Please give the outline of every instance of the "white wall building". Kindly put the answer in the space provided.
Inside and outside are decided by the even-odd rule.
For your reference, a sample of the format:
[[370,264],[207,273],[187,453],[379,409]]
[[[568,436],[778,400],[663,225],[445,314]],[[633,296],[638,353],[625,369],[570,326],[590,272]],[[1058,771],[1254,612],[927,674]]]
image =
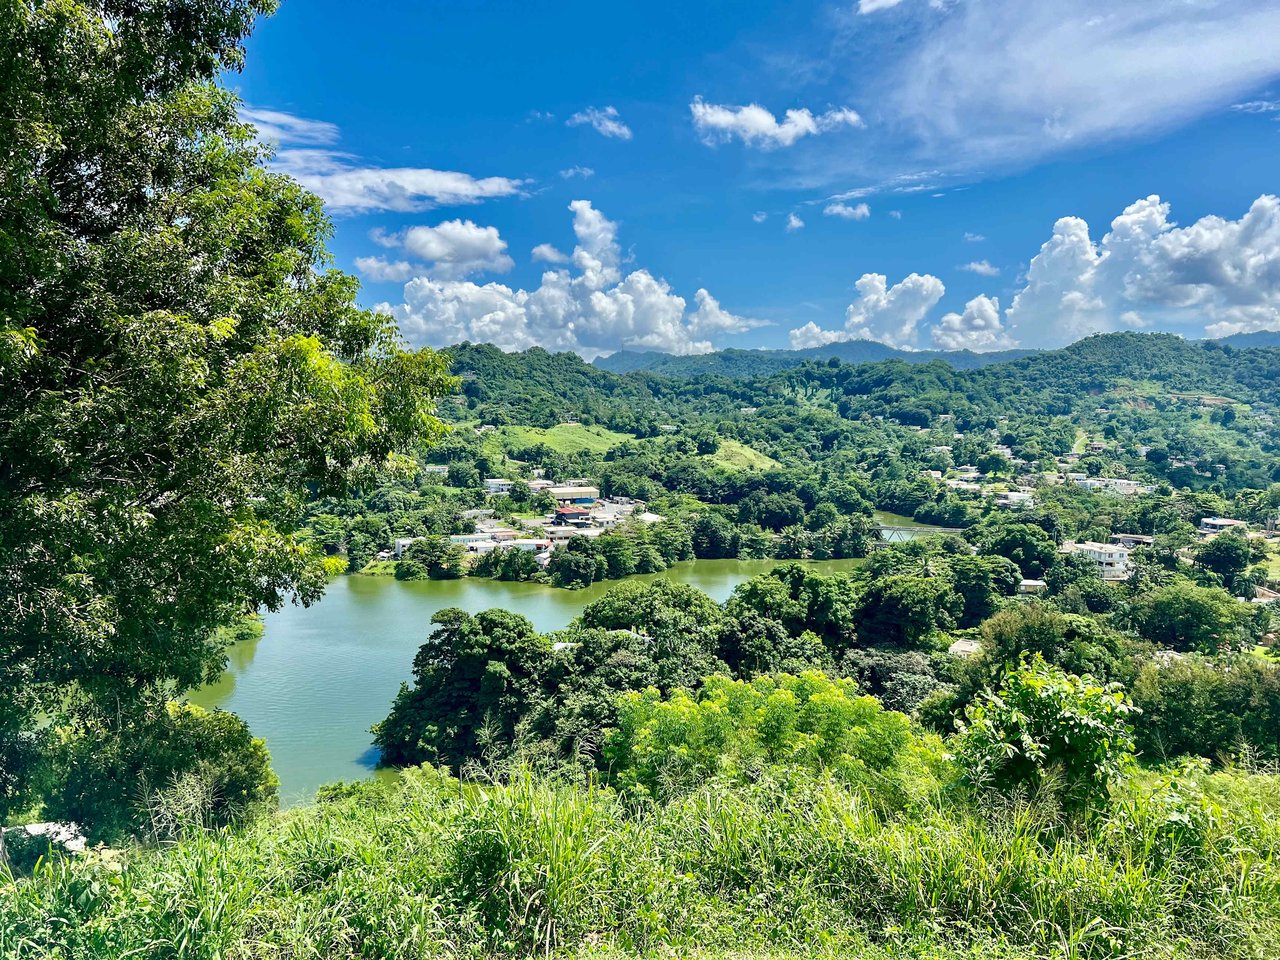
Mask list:
[[1062,545],[1062,553],[1081,554],[1088,557],[1096,563],[1102,580],[1115,581],[1128,579],[1132,571],[1129,548],[1116,544],[1107,544],[1088,541],[1079,543],[1069,542]]

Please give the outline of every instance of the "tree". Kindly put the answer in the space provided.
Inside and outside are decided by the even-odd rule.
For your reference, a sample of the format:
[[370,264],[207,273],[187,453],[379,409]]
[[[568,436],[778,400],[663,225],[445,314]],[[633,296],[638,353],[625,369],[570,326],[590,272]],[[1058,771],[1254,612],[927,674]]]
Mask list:
[[981,551],[986,554],[1005,557],[1017,565],[1024,577],[1036,579],[1042,577],[1057,555],[1056,545],[1046,532],[1038,526],[1022,523],[1008,523],[1000,526],[986,536],[981,543]]
[[198,807],[185,812],[202,826],[221,826],[248,818],[255,811],[268,811],[276,807],[278,782],[271,770],[265,741],[253,737],[243,719],[222,710],[207,711],[197,706],[170,702],[159,707],[153,715],[131,711],[125,725],[110,724],[99,717],[56,728],[52,733],[48,761],[50,772],[42,802],[46,817],[81,824],[93,840],[117,841],[154,831],[153,815],[171,816],[176,811],[164,810],[165,793],[185,791],[194,792]]
[[584,628],[630,631],[646,637],[651,645],[653,658],[659,665],[658,683],[665,689],[674,688],[676,672],[685,676],[690,668],[697,669],[693,676],[701,676],[723,668],[715,659],[721,621],[723,613],[720,607],[705,594],[693,587],[662,578],[647,582],[628,581],[611,588],[604,596],[586,606],[577,623]]
[[553,550],[547,568],[549,576],[558,587],[585,587],[602,578],[605,572],[603,559],[599,555],[594,544],[588,537],[574,536],[562,547]]
[[1127,719],[1134,709],[1117,684],[1103,685],[1053,667],[1038,656],[1006,673],[997,693],[985,692],[968,711],[958,739],[957,755],[967,780],[976,787],[1008,791],[1054,786],[1067,809],[1084,810],[1106,802],[1108,786],[1132,754],[1133,742]]
[[502,581],[525,581],[533,579],[540,571],[540,566],[533,552],[521,549],[509,548],[493,550],[483,555],[473,571],[475,575],[489,577]]
[[694,521],[692,532],[692,541],[693,555],[700,559],[718,559],[736,557],[739,545],[738,535],[732,523],[715,512],[703,512]]
[[1238,646],[1252,640],[1253,610],[1220,588],[1199,587],[1186,582],[1179,582],[1159,589],[1135,601],[1131,608],[1131,615],[1138,632],[1145,638],[1166,649],[1182,652],[1214,653],[1225,647]]
[[[914,746],[923,760],[932,750],[918,742],[906,716],[885,710],[873,697],[860,695],[855,681],[832,679],[817,671],[794,675],[761,676],[750,683],[721,676],[708,677],[696,693],[680,689],[665,699],[657,689],[626,693],[619,702],[617,728],[607,736],[604,752],[610,777],[621,789],[640,795],[664,798],[677,795],[717,775],[746,780],[763,765],[784,770],[826,770],[847,781],[882,790],[891,783],[900,758]],[[923,777],[927,768],[912,766],[911,777]]]
[[1216,760],[1235,756],[1249,748],[1268,760],[1280,759],[1280,666],[1248,654],[1213,659],[1196,656],[1147,660],[1132,687],[1133,704],[1142,711],[1135,722],[1135,740],[1140,753],[1152,759],[1192,755]]
[[976,626],[999,610],[1000,598],[1013,596],[1017,591],[1021,578],[1019,570],[1013,562],[1001,557],[981,557],[961,555],[951,558],[949,564],[955,591],[963,599],[963,609],[957,619],[958,627]]
[[1241,536],[1229,533],[1214,537],[1198,547],[1195,552],[1195,561],[1196,565],[1219,576],[1228,589],[1232,588],[1235,578],[1244,572],[1253,560],[1248,540]]
[[415,656],[413,667],[414,686],[402,685],[388,717],[374,728],[374,740],[382,752],[381,762],[393,765],[432,763],[460,767],[464,762],[481,758],[485,747],[508,748],[514,739],[516,726],[536,701],[539,694],[539,676],[551,651],[548,638],[537,633],[527,618],[502,610],[488,610],[473,616],[453,607],[437,613],[432,619],[435,628]]
[[475,489],[481,486],[481,475],[477,468],[469,463],[457,462],[449,465],[447,469],[446,481],[449,486],[467,489]]
[[933,631],[950,629],[956,625],[956,617],[962,612],[963,602],[945,579],[898,575],[873,579],[865,588],[858,605],[856,615],[859,635],[865,640],[901,647],[917,647]]
[[[269,0],[95,4],[69,1],[9,5],[0,21],[0,84],[6,104],[0,125],[0,396],[0,746],[29,741],[35,717],[129,727],[160,716],[164,699],[217,673],[223,658],[214,630],[258,606],[274,608],[292,594],[309,603],[327,579],[321,550],[296,538],[302,504],[312,491],[333,492],[380,465],[389,451],[439,434],[430,405],[451,386],[443,360],[429,351],[404,352],[391,319],[357,308],[355,279],[330,269],[324,243],[331,229],[318,200],[266,165],[270,153],[237,118],[235,97],[212,84],[221,72],[241,66],[243,40]],[[0,799],[0,820],[21,792],[17,784]]]
[[622,579],[636,571],[636,556],[632,540],[627,536],[611,534],[598,538],[597,545],[600,556],[604,559],[607,579]]
[[446,579],[455,579],[466,575],[466,553],[460,545],[454,544],[446,537],[437,535],[424,538],[407,546],[395,568],[395,576],[397,580]]

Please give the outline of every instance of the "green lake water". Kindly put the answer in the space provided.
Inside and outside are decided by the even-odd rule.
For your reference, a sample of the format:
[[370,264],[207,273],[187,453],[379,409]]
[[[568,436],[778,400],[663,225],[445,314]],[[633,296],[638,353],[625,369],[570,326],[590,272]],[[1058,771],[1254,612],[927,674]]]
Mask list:
[[[290,606],[266,615],[263,638],[231,648],[227,673],[216,683],[193,693],[190,700],[203,706],[224,708],[243,716],[255,734],[266,739],[281,786],[281,801],[286,806],[309,801],[322,783],[368,777],[378,762],[368,729],[386,715],[401,682],[410,680],[413,657],[430,630],[430,619],[439,610],[455,606],[473,613],[496,606],[524,615],[542,632],[564,628],[584,607],[616,584],[608,581],[577,592],[524,583],[506,583],[479,578],[405,583],[384,577],[343,576],[331,583],[323,599],[309,608]],[[634,579],[667,578],[697,587],[718,601],[726,600],[737,585],[774,567],[779,561],[705,560],[680,563],[664,573]],[[811,564],[826,571],[850,570],[862,561],[846,560]]]

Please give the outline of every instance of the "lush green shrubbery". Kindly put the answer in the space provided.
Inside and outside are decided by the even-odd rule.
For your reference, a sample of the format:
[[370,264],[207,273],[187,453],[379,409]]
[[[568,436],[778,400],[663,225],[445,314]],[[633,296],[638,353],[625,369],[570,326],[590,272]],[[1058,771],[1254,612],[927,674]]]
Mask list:
[[83,825],[91,839],[117,841],[132,837],[164,837],[188,825],[221,826],[249,819],[275,808],[278,785],[264,741],[252,736],[246,723],[234,714],[171,701],[156,715],[119,728],[87,723],[55,728],[49,738],[42,800],[44,817]]
[[794,771],[827,772],[843,782],[863,786],[870,794],[896,804],[904,797],[930,793],[941,784],[937,773],[943,762],[940,741],[921,737],[903,714],[885,710],[875,698],[861,694],[853,680],[833,680],[820,672],[759,677],[749,683],[720,676],[709,677],[695,693],[680,689],[666,699],[655,689],[625,694],[619,703],[617,727],[605,740],[604,761],[609,780],[631,795],[664,798],[681,795],[717,776],[744,783],[766,772],[778,776]]
[[713,779],[670,802],[637,809],[608,790],[536,780],[518,773],[504,785],[466,786],[427,769],[407,771],[399,787],[364,786],[240,833],[197,834],[166,850],[130,855],[119,874],[98,863],[52,865],[30,882],[0,886],[0,955],[85,960],[129,955],[240,960],[263,957],[410,958],[439,955],[601,955],[1078,958],[1265,958],[1280,940],[1279,789],[1274,778],[1188,769],[1175,776],[1117,783],[1114,804],[1084,829],[1033,803],[975,809],[959,799],[938,801],[904,816],[877,810],[859,786],[831,778],[790,778],[784,787],[768,776],[744,786]]
[[1034,793],[1050,786],[1069,808],[1079,810],[1106,804],[1110,783],[1118,776],[1124,763],[1132,760],[1133,739],[1126,720],[1134,710],[1118,684],[1098,684],[1090,676],[1078,677],[1051,666],[1038,655],[1029,664],[1006,672],[997,691],[983,693],[967,711],[958,742],[958,758],[969,782],[977,787]]
[[1153,759],[1189,755],[1218,760],[1255,754],[1272,761],[1280,760],[1280,668],[1275,663],[1246,654],[1225,658],[1181,657],[1158,657],[1146,663],[1132,686],[1133,703],[1142,710],[1141,722],[1136,725],[1137,745],[1144,755]]

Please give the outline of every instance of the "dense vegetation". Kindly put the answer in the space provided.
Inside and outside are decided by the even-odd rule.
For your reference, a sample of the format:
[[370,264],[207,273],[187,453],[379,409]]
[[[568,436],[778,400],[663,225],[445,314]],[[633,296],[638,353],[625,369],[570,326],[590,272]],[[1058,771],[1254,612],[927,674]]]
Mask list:
[[[1280,352],[1269,339],[1196,343],[1165,335],[1112,334],[1031,356],[896,359],[866,343],[820,359],[729,353],[613,373],[569,355],[462,344],[445,355],[404,351],[386,317],[357,308],[355,281],[328,268],[320,203],[276,173],[215,76],[239,65],[242,40],[267,0],[95,4],[66,0],[11,5],[2,20],[5,152],[0,163],[0,777],[0,818],[75,820],[97,849],[71,858],[24,834],[5,834],[0,867],[0,956],[18,958],[531,956],[535,954],[1271,958],[1280,939],[1280,673],[1271,605],[1280,572],[1269,531],[1280,509]],[[183,703],[182,694],[220,672],[229,645],[263,631],[252,611],[318,597],[330,575],[391,572],[403,579],[491,576],[572,588],[701,558],[772,557],[780,563],[721,602],[665,579],[620,582],[564,630],[544,635],[516,611],[440,611],[374,741],[401,777],[325,787],[314,806],[279,814],[267,746],[236,716]],[[471,556],[455,540],[489,518],[517,524],[553,507],[529,482],[588,479],[609,499],[651,511],[538,559],[518,548]],[[1121,536],[1138,545],[1119,577],[1064,544]],[[894,545],[877,541],[876,510],[947,531]],[[1251,523],[1253,530],[1197,531],[1214,517]],[[847,574],[800,562],[853,557]],[[516,480],[508,493],[485,494],[485,477]]]
[[243,39],[270,0],[134,3],[60,2],[6,3],[0,17],[0,141],[0,557],[0,819],[42,804],[46,816],[78,820],[109,835],[138,821],[104,814],[86,795],[127,784],[127,799],[183,775],[214,779],[226,805],[265,798],[274,791],[232,789],[254,753],[243,723],[172,709],[169,701],[221,672],[230,629],[250,610],[318,597],[332,566],[322,553],[295,538],[305,501],[316,491],[338,492],[382,465],[390,452],[438,433],[432,401],[452,386],[441,358],[430,351],[405,352],[388,318],[357,307],[355,279],[330,269],[324,244],[330,230],[319,200],[267,168],[268,152],[237,117],[235,97],[213,84],[220,72],[240,65]]
[[871,340],[851,340],[818,347],[795,350],[748,350],[731,348],[701,355],[679,356],[660,352],[623,350],[595,360],[593,365],[617,373],[645,371],[665,376],[697,378],[714,375],[736,378],[755,377],[775,373],[811,361],[825,361],[833,358],[845,363],[868,363],[891,359],[912,363],[924,363],[940,360],[957,369],[974,368],[1027,356],[1033,351],[1016,349],[977,354],[969,350],[951,351],[917,351],[899,350]]
[[896,809],[839,780],[795,774],[781,781],[767,774],[744,786],[712,779],[669,803],[636,806],[617,793],[514,775],[504,783],[470,787],[426,769],[413,771],[392,789],[369,785],[330,791],[320,804],[234,834],[197,835],[165,851],[132,856],[118,876],[102,867],[51,866],[35,883],[0,889],[0,949],[10,956],[94,957],[137,955],[229,958],[598,955],[779,956],[906,958],[1270,957],[1280,932],[1276,903],[1278,790],[1274,779],[1190,768],[1126,781],[1107,812],[1082,828],[1035,799],[971,803],[939,794]]

